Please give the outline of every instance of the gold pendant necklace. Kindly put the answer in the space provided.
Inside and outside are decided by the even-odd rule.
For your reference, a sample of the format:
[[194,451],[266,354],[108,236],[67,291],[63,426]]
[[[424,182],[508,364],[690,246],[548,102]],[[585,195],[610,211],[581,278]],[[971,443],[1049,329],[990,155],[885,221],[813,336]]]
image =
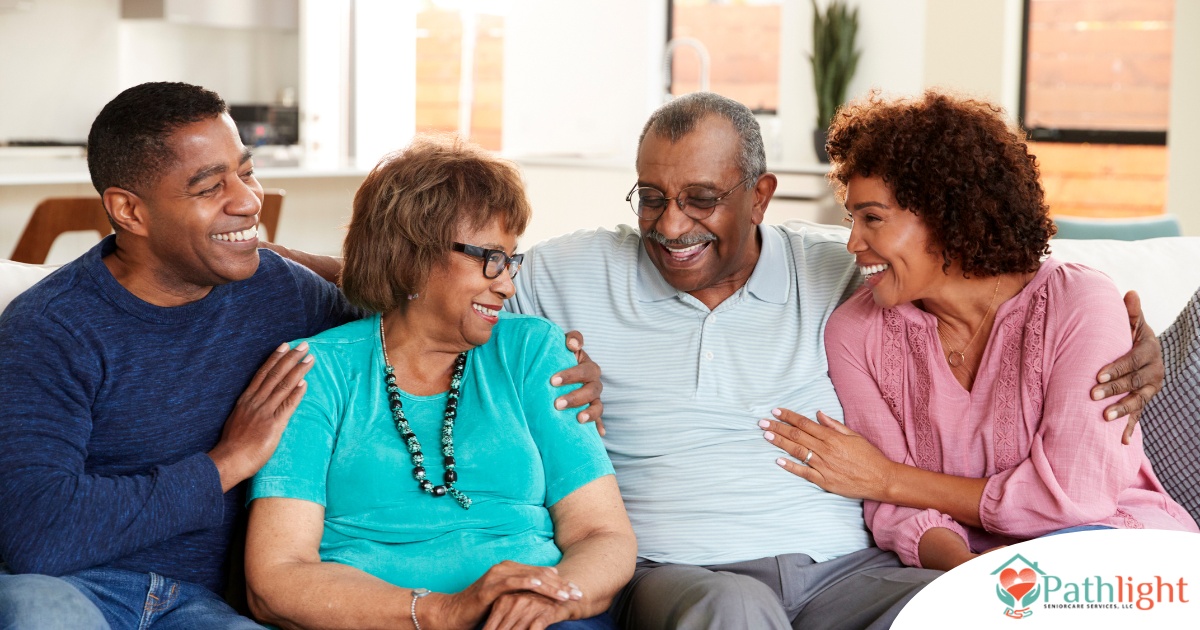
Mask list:
[[[993,295],[986,311],[974,334],[968,343],[964,346],[962,351],[954,350],[950,345],[947,336],[940,324],[938,327],[938,333],[944,344],[949,351],[946,357],[948,363],[951,367],[956,368],[963,366],[966,362],[965,351],[971,347],[977,338],[993,309],[1002,277],[998,276]],[[943,323],[942,320],[935,315],[939,323]]]

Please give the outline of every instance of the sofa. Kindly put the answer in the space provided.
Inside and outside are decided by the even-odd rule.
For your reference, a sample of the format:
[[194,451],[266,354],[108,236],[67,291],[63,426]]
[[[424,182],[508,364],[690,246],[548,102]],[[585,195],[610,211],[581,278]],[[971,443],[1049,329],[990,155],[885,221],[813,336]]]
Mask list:
[[[1200,285],[1200,237],[1170,237],[1136,241],[1089,240],[1055,240],[1051,242],[1052,254],[1064,260],[1086,264],[1107,273],[1121,291],[1138,290],[1147,322],[1156,333],[1162,333],[1180,314]],[[1187,413],[1174,414],[1181,422],[1153,429],[1146,425],[1147,451],[1170,492],[1184,503],[1191,513],[1200,521],[1200,491],[1196,491],[1196,462],[1194,457],[1178,458],[1179,452],[1194,453],[1200,446],[1200,429],[1191,399],[1188,395]],[[12,299],[54,270],[53,266],[31,265],[0,259],[0,311],[6,308]],[[247,610],[239,563],[234,562],[235,569],[226,596],[231,604],[244,614]],[[787,223],[792,227],[846,233],[845,227],[795,221]],[[1158,436],[1161,449],[1151,448]],[[1200,321],[1194,314],[1188,325],[1194,321],[1200,326]],[[1169,480],[1163,476],[1164,472],[1175,477]]]

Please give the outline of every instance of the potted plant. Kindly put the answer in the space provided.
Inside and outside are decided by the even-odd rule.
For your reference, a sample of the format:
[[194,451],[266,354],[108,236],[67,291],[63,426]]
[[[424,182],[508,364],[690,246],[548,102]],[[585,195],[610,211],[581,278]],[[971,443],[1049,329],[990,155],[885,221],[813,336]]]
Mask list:
[[852,9],[842,0],[831,0],[823,14],[816,4],[816,0],[812,0],[813,14],[813,53],[809,56],[812,66],[815,92],[817,103],[817,124],[814,133],[814,148],[819,161],[828,162],[828,157],[825,148],[828,127],[837,109],[845,100],[848,85],[855,71],[861,52],[854,47],[858,28],[858,7]]

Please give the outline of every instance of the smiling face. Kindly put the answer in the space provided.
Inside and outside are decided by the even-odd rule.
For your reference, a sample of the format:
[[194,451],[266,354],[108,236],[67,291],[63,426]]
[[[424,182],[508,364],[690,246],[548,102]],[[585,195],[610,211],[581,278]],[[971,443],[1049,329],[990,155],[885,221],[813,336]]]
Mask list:
[[[710,216],[702,220],[693,220],[672,201],[657,219],[639,221],[644,245],[652,262],[671,286],[692,295],[712,308],[739,289],[752,273],[759,254],[757,226],[762,220],[773,186],[760,178],[749,191],[740,185],[718,204]],[[638,186],[653,187],[673,199],[683,188],[706,188],[712,196],[719,196],[744,177],[736,164],[740,139],[732,124],[720,116],[708,116],[698,123],[695,129],[675,142],[652,131],[644,137],[637,159]]]
[[943,261],[932,242],[930,230],[916,214],[899,207],[891,190],[880,177],[853,176],[847,184],[845,205],[853,222],[847,249],[856,256],[856,261],[877,306],[886,308],[932,296],[947,283],[954,271],[954,266],[947,273],[942,270]]
[[168,143],[175,157],[153,186],[138,196],[146,207],[140,236],[144,236],[150,270],[161,290],[178,295],[206,293],[211,287],[249,278],[258,267],[257,215],[262,205],[262,187],[255,178],[249,152],[242,144],[232,120],[227,114],[180,127],[169,138]]
[[[436,323],[434,336],[461,351],[485,344],[489,339],[504,301],[515,294],[515,286],[506,270],[493,279],[486,278],[483,272],[483,262],[480,258],[456,251],[449,251],[444,262],[433,269],[424,288],[409,307],[410,314],[433,319]],[[480,231],[460,228],[456,238],[457,242],[487,249],[500,249],[510,256],[515,253],[517,235],[505,231],[497,218]]]

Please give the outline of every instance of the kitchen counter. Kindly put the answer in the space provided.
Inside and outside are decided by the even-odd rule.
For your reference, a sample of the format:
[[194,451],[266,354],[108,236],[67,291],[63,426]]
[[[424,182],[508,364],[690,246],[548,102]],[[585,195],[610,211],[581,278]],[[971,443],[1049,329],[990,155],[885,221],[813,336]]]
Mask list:
[[[278,151],[270,147],[260,147],[255,154],[255,173],[264,188],[283,189],[286,193],[277,239],[290,246],[317,253],[335,254],[340,252],[342,229],[348,220],[353,195],[370,169],[347,163],[330,163],[301,159],[290,151]],[[60,196],[95,196],[82,147],[0,147],[0,256],[6,257],[10,255],[35,206],[45,198]],[[95,233],[64,233],[51,250],[48,263],[68,262],[95,242]]]

